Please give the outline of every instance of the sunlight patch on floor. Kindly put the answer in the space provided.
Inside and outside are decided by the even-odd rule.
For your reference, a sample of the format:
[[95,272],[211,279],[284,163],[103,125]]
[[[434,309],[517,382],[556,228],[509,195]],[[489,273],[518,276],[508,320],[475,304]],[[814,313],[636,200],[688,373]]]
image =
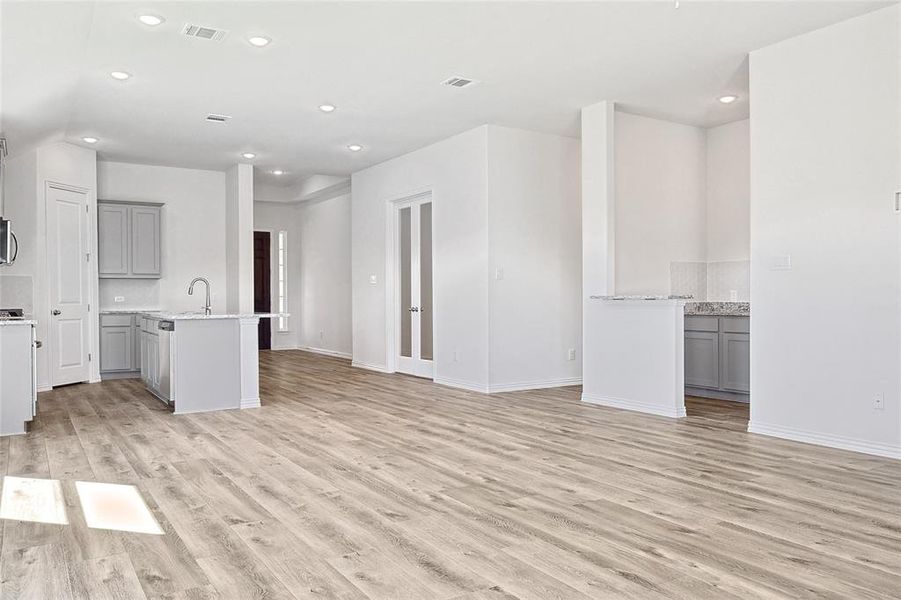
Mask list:
[[135,486],[131,485],[76,481],[75,486],[80,499],[86,523],[91,528],[160,535],[164,533]]
[[56,480],[8,476],[4,476],[2,494],[0,498],[0,519],[68,525],[67,512],[60,481]]

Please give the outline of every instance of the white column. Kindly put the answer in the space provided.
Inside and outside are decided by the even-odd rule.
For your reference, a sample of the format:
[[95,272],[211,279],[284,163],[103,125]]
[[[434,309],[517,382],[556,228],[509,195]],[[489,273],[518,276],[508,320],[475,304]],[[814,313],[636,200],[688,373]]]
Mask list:
[[583,360],[583,399],[595,395],[599,381],[604,354],[602,344],[604,333],[601,329],[603,325],[599,309],[599,301],[589,299],[594,295],[610,295],[614,293],[615,242],[614,235],[615,198],[614,177],[614,104],[608,100],[581,109],[582,136],[581,167],[582,189],[582,230]]
[[605,101],[583,108],[581,113],[582,143],[581,159],[582,197],[583,289],[585,295],[610,295],[614,294],[615,256],[615,213],[614,162],[614,102]]
[[227,270],[226,293],[226,312],[245,314],[253,312],[253,166],[249,164],[237,164],[226,172],[226,252]]
[[240,361],[240,372],[241,388],[240,409],[260,407],[259,382],[258,335],[258,328],[259,318],[254,318],[239,319]]

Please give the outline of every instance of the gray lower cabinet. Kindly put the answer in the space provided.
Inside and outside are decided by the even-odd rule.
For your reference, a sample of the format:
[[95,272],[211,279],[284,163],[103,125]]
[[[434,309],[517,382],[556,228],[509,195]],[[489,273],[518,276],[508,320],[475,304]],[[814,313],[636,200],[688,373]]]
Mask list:
[[718,333],[692,331],[685,331],[685,385],[694,387],[715,388],[719,387],[719,337]]
[[686,393],[697,396],[739,400],[747,400],[750,390],[750,338],[748,317],[730,317],[690,316],[685,319],[685,337],[684,356]]
[[100,368],[101,376],[106,378],[117,377],[137,376],[141,366],[140,323],[137,316],[133,314],[101,314],[100,319]]
[[98,261],[99,277],[104,278],[144,279],[161,277],[161,205],[125,203],[101,200],[98,204]]

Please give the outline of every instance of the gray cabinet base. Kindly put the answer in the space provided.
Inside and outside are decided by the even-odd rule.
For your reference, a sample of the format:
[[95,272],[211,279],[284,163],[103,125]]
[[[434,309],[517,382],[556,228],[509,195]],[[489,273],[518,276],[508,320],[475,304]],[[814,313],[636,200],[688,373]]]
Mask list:
[[745,394],[719,390],[686,386],[685,389],[685,395],[690,396],[747,403],[750,403],[750,394]]

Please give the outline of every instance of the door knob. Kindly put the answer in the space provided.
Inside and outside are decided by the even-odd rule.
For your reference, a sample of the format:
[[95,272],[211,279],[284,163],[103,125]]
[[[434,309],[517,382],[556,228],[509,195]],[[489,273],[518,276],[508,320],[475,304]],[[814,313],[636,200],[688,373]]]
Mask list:
[[61,310],[57,309],[52,310],[52,316],[57,316],[61,315]]

